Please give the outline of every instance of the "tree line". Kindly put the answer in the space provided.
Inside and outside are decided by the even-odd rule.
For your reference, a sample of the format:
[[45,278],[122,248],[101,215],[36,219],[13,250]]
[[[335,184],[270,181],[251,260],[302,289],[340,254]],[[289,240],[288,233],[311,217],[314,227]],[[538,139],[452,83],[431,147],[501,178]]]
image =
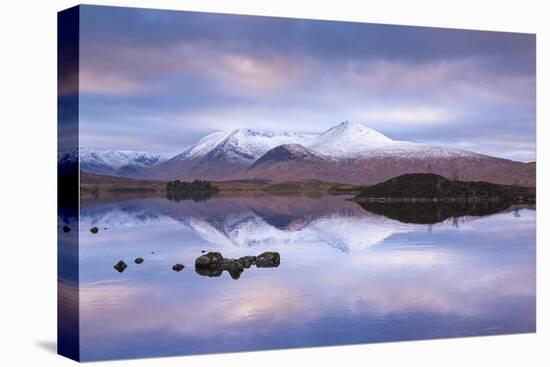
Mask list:
[[171,181],[166,184],[166,191],[169,192],[215,192],[219,190],[208,181],[196,180],[190,182],[175,180],[176,181]]

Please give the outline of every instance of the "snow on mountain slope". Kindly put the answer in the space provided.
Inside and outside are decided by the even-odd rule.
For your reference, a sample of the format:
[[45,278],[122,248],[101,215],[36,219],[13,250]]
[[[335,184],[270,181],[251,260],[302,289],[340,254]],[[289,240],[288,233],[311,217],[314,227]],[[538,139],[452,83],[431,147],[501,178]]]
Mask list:
[[342,156],[371,149],[375,149],[394,144],[393,140],[378,132],[362,125],[357,123],[348,122],[344,122],[331,128],[312,140],[307,145],[311,148],[326,152],[330,155],[335,155]]
[[172,159],[177,160],[189,160],[198,157],[204,156],[214,149],[220,144],[228,139],[231,135],[235,133],[235,129],[234,131],[217,131],[206,136],[201,139],[182,153],[172,158]]
[[321,134],[286,132],[266,132],[244,128],[230,131],[219,131],[208,135],[180,154],[171,159],[171,161],[190,161],[194,159],[207,157],[210,161],[217,161],[238,162],[246,164],[252,164],[266,153],[276,147],[292,144],[297,144],[309,149],[310,153],[327,158],[340,159],[397,156],[406,156],[418,158],[452,158],[481,156],[475,153],[458,149],[394,140],[372,129],[360,124],[346,121],[329,129]]
[[166,157],[160,155],[143,152],[123,150],[97,150],[89,148],[84,148],[80,148],[58,152],[58,165],[62,165],[75,162],[80,158],[80,168],[84,171],[99,174],[105,174],[126,175],[131,172],[140,169],[147,168],[166,161]]
[[386,156],[406,156],[418,158],[445,158],[472,157],[478,155],[475,153],[458,149],[394,140],[372,129],[360,124],[346,121],[331,128],[307,143],[306,146],[314,150],[323,155],[336,158],[364,158]]
[[210,154],[220,158],[222,157],[227,160],[241,161],[251,163],[271,149],[277,146],[285,144],[304,144],[318,135],[314,134],[287,132],[267,132],[249,129],[237,129],[232,131],[225,131],[215,132],[205,137],[182,153],[173,158],[173,160],[189,160],[204,157]]
[[124,150],[95,150],[87,148],[80,148],[80,160],[81,164],[101,164],[109,166],[113,168],[118,168],[129,165],[144,166],[150,166],[164,161],[167,159],[161,155],[144,152]]

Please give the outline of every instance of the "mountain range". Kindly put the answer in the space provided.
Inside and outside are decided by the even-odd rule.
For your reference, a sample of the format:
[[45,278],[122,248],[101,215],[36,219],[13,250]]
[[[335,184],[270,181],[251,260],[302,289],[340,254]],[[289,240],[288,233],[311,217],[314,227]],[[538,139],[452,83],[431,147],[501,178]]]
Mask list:
[[[97,151],[80,147],[80,170],[91,173],[145,179],[197,179],[220,180],[261,179],[275,182],[305,180],[317,180],[368,185],[378,183],[399,175],[409,173],[433,173],[454,179],[535,186],[535,162],[524,163],[477,153],[461,149],[394,140],[359,123],[343,122],[320,134],[285,132],[266,132],[249,129],[239,129],[215,132],[208,135],[172,158],[140,152],[122,151]],[[64,160],[78,158],[76,152],[64,152],[57,158],[61,165]]]
[[64,165],[74,163],[80,158],[80,170],[86,172],[105,175],[128,177],[135,177],[144,169],[166,161],[168,158],[161,155],[135,151],[121,150],[96,150],[88,148],[79,148],[65,151],[58,153],[58,165]]

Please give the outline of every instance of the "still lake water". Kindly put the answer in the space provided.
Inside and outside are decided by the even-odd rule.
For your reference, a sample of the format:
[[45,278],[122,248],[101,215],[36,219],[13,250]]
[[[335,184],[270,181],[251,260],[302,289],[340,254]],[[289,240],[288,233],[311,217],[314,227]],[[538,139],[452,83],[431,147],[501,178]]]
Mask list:
[[[254,350],[531,332],[535,332],[535,211],[528,209],[508,210],[484,216],[464,216],[433,224],[406,223],[367,211],[357,204],[338,197],[317,198],[261,196],[253,198],[216,198],[201,202],[187,201],[176,202],[161,198],[89,203],[82,206],[80,221],[79,283],[81,359],[92,360]],[[278,251],[282,257],[279,268],[247,268],[236,281],[226,271],[219,277],[206,277],[195,273],[194,261],[203,251],[220,251],[226,257],[257,255],[265,251]],[[119,274],[112,266],[123,259],[129,267]],[[177,262],[187,266],[180,273],[171,269]],[[88,232],[92,226],[100,227],[98,235]],[[135,257],[145,258],[143,265],[134,264]]]

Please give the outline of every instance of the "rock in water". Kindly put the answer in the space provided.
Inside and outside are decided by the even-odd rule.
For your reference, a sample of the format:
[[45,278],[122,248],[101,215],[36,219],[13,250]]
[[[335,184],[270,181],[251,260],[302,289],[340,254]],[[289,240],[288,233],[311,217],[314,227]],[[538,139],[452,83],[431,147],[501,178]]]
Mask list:
[[245,256],[240,258],[239,259],[239,260],[243,265],[244,268],[251,268],[249,267],[256,264],[256,256]]
[[180,264],[175,264],[172,268],[174,271],[179,272],[184,269],[184,265]]
[[127,264],[123,261],[121,260],[116,264],[114,265],[114,269],[115,269],[120,273],[121,273],[127,268]]
[[97,234],[99,230],[98,229],[97,227],[94,227],[90,229],[90,232],[94,234]]
[[202,255],[196,259],[195,263],[195,267],[200,268],[209,268],[207,267],[214,268],[220,266],[224,260],[224,259],[221,253],[217,252],[209,252],[208,254]]
[[70,232],[71,229],[69,229],[71,228],[65,225],[64,227],[63,225],[63,229],[62,227],[64,233],[66,233]]
[[144,259],[140,257],[139,257],[135,259],[135,263],[138,264],[142,264],[144,261]]
[[230,275],[233,279],[238,279],[243,271],[253,265],[266,268],[269,267],[277,267],[280,263],[280,255],[276,252],[267,252],[263,253],[258,256],[245,256],[238,259],[224,258],[220,252],[210,252],[197,258],[195,262],[195,270],[200,275],[214,277],[220,276],[224,271],[228,271]]
[[256,257],[256,266],[259,267],[278,267],[280,263],[280,256],[278,252],[264,252]]
[[218,277],[223,273],[223,269],[219,268],[195,268],[196,273],[202,276],[214,277]]
[[233,279],[238,279],[243,271],[245,266],[243,261],[229,258],[224,258],[220,252],[210,252],[208,254],[202,255],[196,259],[195,264],[196,271],[198,274],[212,277],[220,276],[224,270],[228,271]]
[[228,259],[224,265],[223,264],[223,268],[229,272],[230,276],[234,279],[239,279],[241,274],[244,270],[243,264],[238,260]]

